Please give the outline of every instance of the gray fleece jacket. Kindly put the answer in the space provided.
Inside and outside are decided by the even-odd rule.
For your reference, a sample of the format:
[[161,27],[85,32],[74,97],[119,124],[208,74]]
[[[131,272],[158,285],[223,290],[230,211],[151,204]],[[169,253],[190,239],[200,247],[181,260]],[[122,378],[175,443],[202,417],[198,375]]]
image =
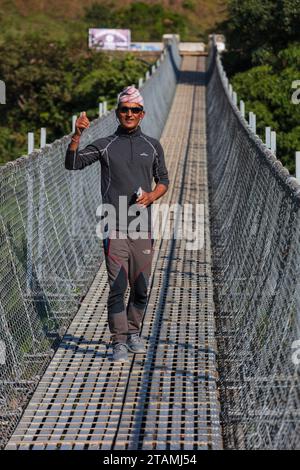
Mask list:
[[135,204],[136,198],[136,191],[140,187],[147,192],[151,192],[153,180],[166,186],[169,184],[168,173],[165,162],[163,149],[159,141],[144,134],[139,126],[135,131],[129,133],[123,128],[119,126],[114,134],[103,138],[99,138],[81,150],[71,151],[69,144],[65,158],[65,168],[69,170],[81,170],[97,161],[101,166],[101,183],[102,203],[111,204],[116,209],[116,230],[128,231],[128,225],[138,216],[143,216],[147,218],[148,232],[152,230],[151,213],[151,205],[124,219],[124,208],[123,204],[119,214],[119,196],[126,196],[127,209]]

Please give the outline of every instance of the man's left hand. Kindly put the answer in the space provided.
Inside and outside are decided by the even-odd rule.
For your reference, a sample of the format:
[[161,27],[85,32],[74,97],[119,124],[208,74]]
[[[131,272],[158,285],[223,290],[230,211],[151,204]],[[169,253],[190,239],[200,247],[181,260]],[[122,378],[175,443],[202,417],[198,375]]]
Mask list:
[[136,201],[137,204],[144,206],[142,207],[146,207],[155,201],[154,200],[153,192],[147,192],[143,191],[141,196],[138,197]]

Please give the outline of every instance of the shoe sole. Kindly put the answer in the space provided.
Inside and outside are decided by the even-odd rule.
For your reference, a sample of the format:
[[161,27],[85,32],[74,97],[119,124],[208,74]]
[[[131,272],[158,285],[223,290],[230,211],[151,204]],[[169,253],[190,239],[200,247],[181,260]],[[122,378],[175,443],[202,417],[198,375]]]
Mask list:
[[111,362],[118,363],[127,363],[129,362],[129,358],[125,359],[117,359],[117,360],[112,358]]
[[128,350],[133,353],[138,354],[145,354],[146,352],[146,350],[141,351],[137,351],[130,348],[131,347],[127,345]]

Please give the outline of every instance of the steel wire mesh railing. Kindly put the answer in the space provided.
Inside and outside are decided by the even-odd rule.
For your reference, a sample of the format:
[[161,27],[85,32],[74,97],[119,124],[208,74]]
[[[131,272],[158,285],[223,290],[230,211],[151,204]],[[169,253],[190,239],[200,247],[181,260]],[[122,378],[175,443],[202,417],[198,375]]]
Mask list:
[[213,46],[210,54],[207,92],[208,146],[211,216],[215,290],[216,316],[218,336],[221,403],[225,446],[229,448],[240,449],[300,449],[300,398],[299,394],[300,330],[300,294],[299,277],[300,255],[300,188],[296,181],[252,131],[233,102],[218,54]]
[[[217,52],[214,47],[208,61],[207,119],[209,170],[216,313],[219,353],[220,385],[224,441],[227,448],[268,449],[299,448],[299,401],[300,324],[299,317],[300,295],[299,283],[300,239],[299,215],[300,187],[251,130],[232,101]],[[64,155],[70,136],[65,136],[43,150],[21,158],[0,168],[0,380],[0,445],[4,444],[13,430],[59,339],[77,311],[79,301],[88,289],[101,262],[101,245],[96,235],[96,208],[101,201],[100,188],[100,166],[93,165],[80,172],[69,172],[64,169]],[[159,138],[175,91],[177,69],[181,59],[175,42],[167,47],[164,61],[143,88],[147,114],[143,124],[144,131]],[[116,123],[113,112],[94,121],[81,140],[83,146],[99,137],[114,132]]]
[[[80,299],[87,291],[102,261],[101,243],[96,234],[96,209],[101,201],[100,184],[100,165],[94,165],[81,171],[72,172],[65,170],[64,163],[66,148],[70,140],[70,134],[38,151],[0,167],[0,300],[0,448],[4,445],[17,423],[28,400],[50,359],[56,345],[77,311]],[[180,59],[177,43],[172,40],[166,47],[159,67],[141,89],[145,100],[146,116],[142,127],[145,132],[158,138],[163,129],[175,90]],[[103,117],[95,120],[82,137],[81,146],[85,146],[97,138],[113,133],[118,125],[113,111]]]

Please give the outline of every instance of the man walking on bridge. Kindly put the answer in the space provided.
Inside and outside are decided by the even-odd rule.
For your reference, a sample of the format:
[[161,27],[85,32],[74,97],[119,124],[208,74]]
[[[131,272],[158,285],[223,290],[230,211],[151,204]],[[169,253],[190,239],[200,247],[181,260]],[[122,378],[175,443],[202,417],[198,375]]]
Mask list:
[[[67,170],[80,170],[95,162],[101,162],[101,182],[102,204],[109,205],[114,209],[115,220],[110,219],[106,225],[107,236],[103,241],[103,245],[110,289],[107,303],[109,328],[112,336],[113,350],[113,362],[128,362],[128,350],[134,353],[145,353],[145,348],[140,338],[140,329],[143,315],[147,300],[147,291],[151,269],[153,246],[151,214],[151,204],[167,192],[169,181],[162,147],[157,140],[146,135],[141,131],[140,124],[145,114],[142,94],[133,86],[128,86],[119,94],[116,112],[116,116],[120,124],[113,135],[97,139],[83,149],[78,150],[81,132],[91,124],[83,112],[74,125],[76,129],[66,153],[65,166]],[[128,305],[125,307],[124,298],[129,280],[130,294]],[[134,222],[135,215],[141,215],[139,228]],[[156,185],[152,191],[153,178]],[[125,197],[125,211],[120,208],[124,206]]]

